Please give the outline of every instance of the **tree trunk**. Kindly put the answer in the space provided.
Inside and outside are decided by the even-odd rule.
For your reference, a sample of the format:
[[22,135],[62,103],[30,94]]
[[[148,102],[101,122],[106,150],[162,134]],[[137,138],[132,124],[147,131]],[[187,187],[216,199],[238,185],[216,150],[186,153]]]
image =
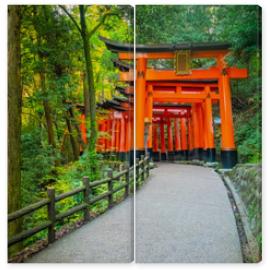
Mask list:
[[[37,36],[37,43],[39,51],[38,51],[37,55],[41,66],[40,65],[39,71],[40,85],[43,96],[43,104],[47,130],[48,136],[48,142],[53,148],[55,151],[56,147],[55,136],[53,127],[53,123],[51,113],[51,108],[48,99],[48,94],[46,88],[45,67],[44,55],[41,51],[41,47],[42,41],[41,43],[41,38],[38,27],[34,24],[34,26]],[[35,17],[40,15],[38,11],[39,6],[34,6],[34,13]]]
[[44,111],[46,122],[48,137],[48,142],[55,150],[56,148],[55,135],[54,133],[52,116],[51,112],[51,108],[47,98],[48,98],[48,94],[46,90],[45,73],[42,71],[39,73],[40,77],[41,90],[43,94],[43,103]]
[[84,101],[84,110],[85,116],[88,120],[90,116],[90,99],[89,95],[87,77],[85,72],[83,75],[83,85]]
[[95,150],[96,139],[97,135],[96,126],[96,106],[95,91],[93,74],[93,70],[91,56],[91,52],[87,33],[87,28],[85,18],[85,11],[84,6],[81,5],[79,6],[80,12],[81,34],[83,42],[84,53],[85,59],[87,83],[88,85],[89,97],[90,109],[89,107],[90,115],[90,129],[89,148],[90,152],[94,152]]
[[72,149],[74,160],[78,160],[79,156],[79,147],[76,140],[75,139],[73,135],[73,131],[72,127],[68,114],[68,112],[66,112],[66,117],[65,115],[66,121],[66,122],[69,134],[71,146],[72,146]]
[[[52,146],[54,154],[56,154],[57,148],[55,137],[55,133],[54,131],[52,115],[51,108],[50,104],[48,100],[48,94],[46,88],[45,74],[43,70],[42,69],[39,73],[40,79],[41,90],[43,94],[43,102],[44,112],[46,123],[47,132],[48,136],[48,143]],[[56,167],[60,165],[60,160],[56,158],[54,162]],[[39,56],[41,61],[44,63],[41,56]]]
[[76,130],[77,131],[77,135],[79,146],[80,144],[83,149],[84,149],[85,146],[83,141],[81,132],[79,126],[79,125],[76,119],[75,118],[72,106],[70,106],[68,110],[69,112],[70,119],[72,124]]
[[[21,22],[20,15],[20,6],[10,5],[8,8],[8,214],[20,208],[21,190],[21,155],[20,151],[21,139],[21,121],[22,99],[21,73],[20,50],[20,26]],[[16,222],[12,222],[9,227],[9,236],[13,235],[20,232],[20,220]],[[12,250],[15,251],[16,247]]]

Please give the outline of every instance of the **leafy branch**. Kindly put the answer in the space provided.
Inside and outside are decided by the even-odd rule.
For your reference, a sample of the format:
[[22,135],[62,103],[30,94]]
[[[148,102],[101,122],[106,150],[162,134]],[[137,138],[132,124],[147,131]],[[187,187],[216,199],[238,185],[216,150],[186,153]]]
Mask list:
[[106,18],[108,18],[110,16],[115,16],[119,17],[119,14],[115,12],[109,12],[107,13],[106,13],[102,16],[100,21],[87,35],[87,37],[88,39],[92,37],[99,28],[100,27],[104,24],[105,24]]
[[[108,12],[103,15],[102,16],[99,23],[97,23],[95,27],[88,33],[86,34],[86,38],[89,39],[93,36],[100,27],[105,24],[106,19],[111,16],[115,16],[119,17],[119,13],[115,12]],[[79,25],[75,19],[67,9],[65,6],[61,5],[58,6],[68,15],[68,16],[72,21],[77,29],[80,33],[81,34],[83,34],[82,28]],[[82,11],[83,11],[84,15],[85,14],[88,7],[89,6],[85,6]]]
[[80,33],[82,34],[82,31],[79,25],[75,19],[68,11],[65,6],[61,5],[58,6],[68,15],[68,16],[72,21]]

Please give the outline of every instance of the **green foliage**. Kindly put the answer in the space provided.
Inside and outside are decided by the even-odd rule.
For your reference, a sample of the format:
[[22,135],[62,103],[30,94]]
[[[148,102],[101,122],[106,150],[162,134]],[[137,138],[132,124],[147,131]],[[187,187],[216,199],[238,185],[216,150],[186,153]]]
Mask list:
[[246,62],[249,58],[261,45],[261,10],[259,6],[246,5],[242,5],[234,6],[226,5],[228,6],[220,6],[216,7],[216,17],[218,21],[216,24],[216,36],[220,39],[229,41],[232,45],[239,60]]
[[136,11],[136,39],[138,43],[156,44],[169,43],[191,42],[202,41],[209,41],[212,37],[211,30],[212,24],[212,11],[211,6],[171,6],[150,5],[146,6],[137,6]]
[[[64,166],[57,167],[56,170],[57,177],[55,180],[48,183],[44,186],[39,188],[38,191],[35,189],[34,193],[36,194],[36,198],[31,198],[31,202],[34,202],[42,198],[46,198],[46,188],[50,186],[55,188],[56,195],[61,194],[82,186],[82,178],[87,175],[91,181],[101,180],[102,171],[103,172],[114,165],[118,165],[118,162],[115,163],[110,161],[102,160],[101,156],[94,153],[90,154],[86,151],[80,158],[79,160]],[[47,208],[44,207],[27,216],[24,220],[24,229],[29,229],[42,223],[42,222],[47,220]],[[79,193],[56,203],[56,209],[57,213],[62,213],[81,203],[83,199],[82,193]],[[79,212],[61,221],[57,222],[56,227],[57,231],[61,230],[65,224],[74,224],[83,218],[83,213]],[[99,201],[91,206],[90,210],[93,216],[103,213],[108,208],[108,199]],[[34,243],[38,240],[47,238],[47,234],[46,230],[38,233],[24,241],[24,245],[27,246]],[[108,184],[103,184],[93,189],[92,195],[95,196],[108,191]],[[124,194],[124,190],[121,190],[114,194],[113,199],[116,201],[122,200]],[[115,182],[113,188],[120,186],[121,182]],[[36,184],[35,182],[32,186],[36,188]],[[115,170],[113,174],[117,173]]]
[[238,148],[238,153],[240,158],[240,162],[245,163],[257,163],[261,161],[261,115],[258,111],[256,112],[250,112],[238,113],[238,117],[235,120],[235,133],[236,141]]
[[[53,167],[58,162],[64,164],[72,159],[70,136],[72,135],[80,144],[79,135],[75,129],[75,125],[79,126],[79,117],[80,111],[76,109],[76,103],[83,104],[83,79],[84,69],[82,41],[78,32],[72,21],[64,14],[58,6],[37,6],[30,5],[23,6],[22,19],[22,37],[21,41],[22,53],[23,106],[22,120],[23,130],[22,134],[23,178],[24,195],[29,189],[33,192],[46,182],[44,178],[55,178],[59,172]],[[111,61],[112,54],[105,49],[105,45],[97,38],[100,34],[125,41],[132,39],[132,29],[129,24],[131,10],[131,6],[88,6],[87,11],[89,29],[98,22],[103,13],[110,10],[118,16],[109,16],[105,23],[91,38],[91,48],[93,57],[94,75],[97,85],[96,93],[103,98],[109,97],[117,81],[117,75]],[[50,145],[47,136],[48,129],[45,117],[44,101],[50,106],[50,111],[56,146]],[[95,168],[97,158],[95,153],[89,153],[81,158],[81,163],[73,165],[79,167],[78,171],[84,169]],[[73,130],[71,135],[67,129],[66,117],[69,108],[73,108],[74,118],[70,119]],[[78,15],[78,6],[72,6],[70,11],[77,19]],[[23,194],[24,204],[31,201],[32,193],[27,200]],[[43,74],[45,86],[42,86],[41,74]],[[94,173],[88,175],[94,178],[99,176]],[[90,168],[80,168],[87,164]],[[84,165],[80,164],[85,160]]]
[[46,182],[45,176],[50,174],[55,158],[52,154],[52,147],[45,143],[42,145],[41,140],[42,135],[40,129],[32,129],[31,132],[23,132],[22,135],[22,199],[22,206],[28,205],[34,201],[39,197],[39,193],[42,188]]

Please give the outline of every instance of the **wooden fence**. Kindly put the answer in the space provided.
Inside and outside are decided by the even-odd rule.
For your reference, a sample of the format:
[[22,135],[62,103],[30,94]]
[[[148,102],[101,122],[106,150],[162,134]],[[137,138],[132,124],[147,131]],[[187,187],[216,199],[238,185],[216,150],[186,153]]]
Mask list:
[[[121,190],[125,190],[124,195],[125,199],[128,196],[134,183],[133,170],[134,172],[134,166],[128,167],[127,164],[123,170],[114,175],[112,169],[109,169],[106,178],[98,181],[90,182],[88,177],[83,177],[83,186],[62,194],[56,196],[54,188],[48,188],[47,193],[47,198],[35,203],[18,210],[8,215],[8,222],[11,222],[23,217],[47,205],[47,220],[40,225],[22,232],[11,237],[8,241],[8,247],[24,240],[43,230],[48,229],[47,239],[49,244],[55,241],[55,234],[56,230],[55,228],[56,222],[60,221],[69,216],[82,210],[84,214],[84,221],[90,221],[90,214],[89,209],[91,205],[103,199],[108,199],[108,209],[110,209],[115,203],[113,199],[113,194]],[[141,159],[136,159],[136,186],[137,188],[142,185],[145,180],[149,175],[150,165],[149,166],[150,159],[141,155]],[[62,200],[80,193],[83,193],[83,202],[62,213],[57,213],[56,208],[56,203]],[[93,189],[103,184],[108,184],[108,191],[105,192],[96,196],[93,195]],[[118,182],[120,184],[118,187],[114,188],[114,182]]]

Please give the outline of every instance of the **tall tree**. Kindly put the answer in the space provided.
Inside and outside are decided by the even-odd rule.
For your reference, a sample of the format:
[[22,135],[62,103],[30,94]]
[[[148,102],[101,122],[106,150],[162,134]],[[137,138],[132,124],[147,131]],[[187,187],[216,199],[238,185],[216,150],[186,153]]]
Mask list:
[[96,108],[95,87],[94,82],[93,69],[91,55],[91,49],[89,42],[88,31],[86,23],[85,14],[86,8],[82,5],[79,6],[80,12],[80,19],[81,29],[80,31],[83,43],[85,62],[86,75],[88,86],[88,94],[84,92],[86,100],[87,99],[89,99],[89,102],[86,101],[85,105],[89,105],[89,109],[85,107],[85,111],[90,113],[88,114],[90,115],[86,115],[87,122],[90,116],[90,133],[89,148],[91,152],[96,150],[95,149],[95,144],[97,135],[96,128]]
[[[20,6],[10,5],[8,8],[8,213],[12,212],[20,208],[21,190],[21,158],[20,149],[21,145],[20,141],[21,131],[21,118],[22,98],[21,75],[21,64],[20,57],[21,59],[20,42],[20,29],[21,21]],[[9,228],[9,236],[19,232],[20,228],[20,222],[13,222]]]
[[[46,61],[47,55],[43,50],[42,43],[42,39],[44,39],[44,33],[42,33],[41,28],[45,27],[39,23],[35,23],[34,26],[36,31],[37,39],[37,43],[38,55],[37,53],[39,64],[39,65],[40,88],[42,92],[43,97],[44,115],[45,113],[46,124],[48,136],[48,141],[51,146],[55,149],[56,149],[55,133],[54,130],[52,116],[52,111],[51,106],[49,100],[49,94],[47,90],[46,83]],[[34,6],[34,14],[40,18],[42,18],[42,12],[39,12],[41,8],[37,6]],[[45,19],[44,17],[43,20]]]
[[[85,66],[87,86],[84,91],[85,105],[86,118],[88,123],[90,122],[90,129],[89,148],[90,152],[95,152],[97,134],[96,127],[96,103],[95,84],[93,67],[91,53],[91,44],[90,40],[93,35],[97,32],[99,28],[105,24],[106,20],[109,16],[118,16],[117,12],[113,11],[108,7],[105,8],[102,15],[101,14],[100,19],[92,29],[88,29],[86,20],[86,16],[87,6],[79,5],[80,19],[80,26],[78,23],[68,10],[64,6],[60,6],[64,11],[70,18],[76,27],[80,34],[83,42],[84,55],[85,61]],[[89,116],[87,115],[89,111]]]

